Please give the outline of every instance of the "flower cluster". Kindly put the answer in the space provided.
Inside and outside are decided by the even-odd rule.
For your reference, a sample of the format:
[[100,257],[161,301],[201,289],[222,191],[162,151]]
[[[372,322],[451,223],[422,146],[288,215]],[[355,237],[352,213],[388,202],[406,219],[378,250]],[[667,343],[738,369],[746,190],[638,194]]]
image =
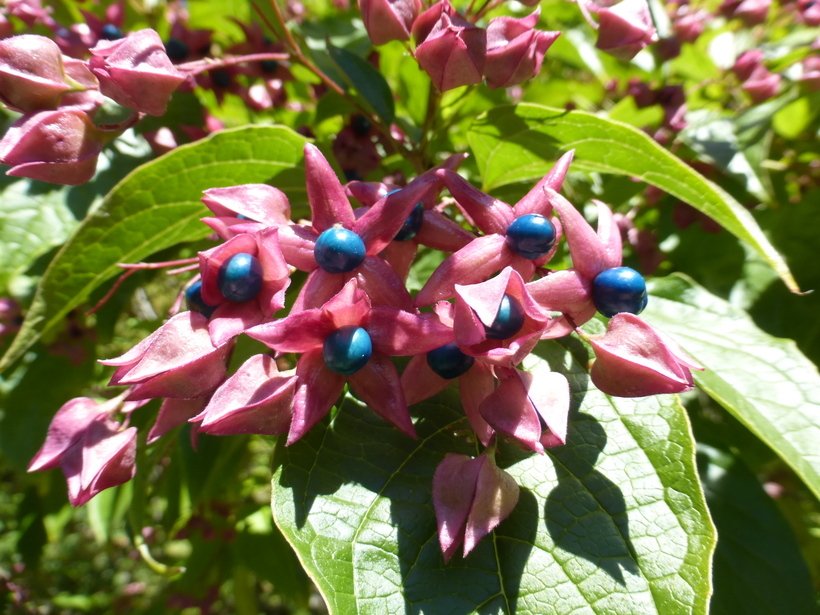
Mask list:
[[540,14],[540,9],[521,19],[504,16],[491,19],[486,29],[477,26],[464,15],[457,12],[448,0],[440,0],[422,12],[420,0],[360,0],[359,5],[368,34],[376,46],[390,41],[414,39],[416,60],[438,89],[443,92],[460,86],[478,84],[485,80],[490,90],[519,84],[535,76],[540,70],[546,51],[561,33],[534,30]]
[[[318,148],[307,143],[304,153],[311,221],[291,222],[288,196],[272,186],[257,184],[207,190],[202,200],[214,215],[203,219],[223,243],[199,254],[199,273],[185,293],[191,311],[179,313],[127,353],[102,363],[116,368],[110,384],[130,387],[120,396],[128,405],[164,398],[148,442],[189,421],[195,432],[218,435],[246,433],[283,434],[291,446],[328,414],[345,387],[408,437],[417,435],[408,406],[432,396],[458,379],[466,419],[486,450],[477,458],[448,455],[434,475],[433,495],[445,560],[463,546],[464,556],[515,507],[519,492],[514,480],[494,463],[494,453],[499,439],[538,453],[567,442],[570,396],[567,378],[543,365],[530,372],[520,364],[539,342],[576,332],[590,342],[597,358],[590,371],[593,382],[604,392],[628,397],[689,390],[694,385],[690,369],[699,367],[677,345],[637,316],[648,300],[642,276],[621,264],[621,233],[611,210],[599,201],[596,231],[559,192],[574,155],[570,151],[513,207],[476,189],[455,172],[464,156],[454,156],[399,189],[380,183],[351,182],[344,187]],[[111,416],[122,401],[100,404],[74,399],[58,412],[42,450],[32,462],[31,470],[62,466],[72,490],[72,503],[82,503],[103,488],[128,480],[133,472],[134,428],[117,424]],[[450,253],[414,298],[404,284],[419,244]],[[265,344],[271,351],[251,357],[231,375],[226,368],[237,336],[243,333]],[[447,214],[439,196],[445,187],[478,234],[468,231]],[[568,244],[574,267],[556,272],[546,267],[563,237]],[[287,315],[280,316],[295,269],[308,274]],[[606,334],[590,337],[578,328],[599,313],[610,319]],[[401,375],[392,357],[411,357]],[[362,203],[355,210],[349,197]]]
[[[13,110],[23,114],[0,141],[0,162],[13,166],[8,174],[50,182],[77,185],[89,181],[94,173],[98,156],[106,143],[140,120],[144,114],[163,115],[170,96],[185,78],[169,61],[162,42],[156,32],[146,29],[110,40],[102,39],[91,49],[87,61],[65,56],[55,41],[39,35],[21,35],[0,40],[0,101]],[[100,110],[107,98],[133,111],[128,118],[111,123]]]

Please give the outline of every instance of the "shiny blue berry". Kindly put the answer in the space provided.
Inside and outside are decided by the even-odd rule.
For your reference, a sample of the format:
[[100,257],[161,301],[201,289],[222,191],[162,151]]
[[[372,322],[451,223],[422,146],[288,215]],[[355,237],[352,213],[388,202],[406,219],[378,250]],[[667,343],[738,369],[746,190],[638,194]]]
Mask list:
[[315,244],[314,255],[319,266],[324,270],[330,273],[344,273],[352,271],[362,263],[366,255],[366,250],[361,238],[352,231],[342,228],[330,228],[321,233]]
[[464,374],[472,367],[475,362],[475,358],[462,352],[454,341],[428,352],[426,358],[427,362],[430,367],[436,374],[445,379],[454,379]]
[[105,24],[102,28],[100,32],[100,38],[107,40],[116,40],[120,39],[124,37],[124,33],[120,28],[113,24]]
[[206,303],[202,297],[201,290],[203,281],[199,280],[185,290],[185,297],[189,310],[198,312],[207,318],[210,318],[217,306],[213,306]]
[[520,331],[524,324],[525,314],[521,303],[516,299],[505,293],[502,299],[496,316],[492,324],[488,328],[485,324],[485,332],[488,339],[505,340],[510,338]]
[[642,276],[636,271],[628,267],[618,267],[605,270],[595,277],[592,287],[592,294],[593,302],[597,310],[606,317],[611,317],[618,313],[626,312],[634,314],[640,313],[645,307],[647,303],[646,285]]
[[424,208],[422,202],[418,202],[400,228],[394,239],[397,241],[408,241],[414,238],[418,233],[421,228],[424,218]]
[[232,78],[230,74],[226,71],[221,69],[210,71],[210,75],[214,86],[221,89],[229,88],[232,82]]
[[556,239],[556,230],[554,225],[547,217],[537,214],[526,214],[515,219],[507,229],[506,242],[513,251],[527,259],[534,260],[546,256],[554,246]]
[[270,59],[268,60],[263,60],[260,62],[260,66],[263,72],[267,74],[271,74],[276,72],[279,67],[279,63],[275,60]]
[[343,375],[351,375],[357,372],[365,366],[372,354],[372,344],[370,336],[365,329],[352,325],[341,327],[330,334],[325,340],[323,346],[323,357],[326,365],[330,370]]
[[263,280],[262,266],[256,257],[246,253],[237,253],[224,262],[219,269],[217,279],[217,286],[224,297],[233,302],[246,302],[256,297],[262,288]]

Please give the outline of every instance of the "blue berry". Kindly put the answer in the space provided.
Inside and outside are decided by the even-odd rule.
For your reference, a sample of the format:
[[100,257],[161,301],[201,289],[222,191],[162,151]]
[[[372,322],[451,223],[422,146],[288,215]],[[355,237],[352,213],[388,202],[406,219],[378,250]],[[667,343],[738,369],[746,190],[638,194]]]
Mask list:
[[639,314],[645,307],[647,303],[646,285],[642,276],[636,271],[628,267],[619,267],[605,270],[595,277],[592,287],[592,294],[593,302],[597,310],[606,317],[611,317],[618,313],[624,312]]
[[185,290],[185,297],[189,310],[198,312],[207,318],[210,318],[217,306],[213,306],[206,303],[201,295],[202,281],[199,280]]
[[220,267],[217,278],[217,286],[224,297],[233,302],[246,302],[256,297],[262,288],[263,280],[263,273],[261,264],[256,257],[246,253],[237,253],[224,262]]
[[464,374],[472,367],[475,362],[475,358],[462,352],[454,341],[428,352],[426,358],[427,362],[430,367],[436,374],[445,379],[454,379]]
[[326,365],[330,370],[343,375],[351,375],[363,368],[368,361],[372,354],[372,344],[370,336],[365,329],[352,325],[341,327],[330,334],[325,340],[323,346],[323,357]]
[[418,233],[421,228],[424,218],[424,208],[422,202],[418,202],[413,209],[402,225],[400,229],[394,238],[397,241],[408,241],[414,238]]
[[356,115],[352,118],[351,125],[355,134],[362,137],[367,136],[370,132],[371,128],[371,124],[369,120],[363,116],[359,115]]
[[523,327],[525,316],[523,308],[520,302],[516,299],[505,293],[501,301],[498,312],[492,324],[488,328],[485,324],[485,331],[488,339],[505,340],[515,335]]
[[547,217],[537,214],[526,214],[515,219],[507,229],[506,242],[513,251],[527,259],[534,260],[546,256],[554,246],[556,239],[556,230],[554,225]]
[[345,273],[353,270],[362,263],[366,255],[366,249],[360,237],[350,230],[335,227],[326,230],[320,235],[315,244],[314,255],[319,266],[324,270],[330,273]]
[[120,39],[124,37],[124,33],[120,28],[113,24],[107,24],[102,27],[100,34],[100,38],[107,40],[116,40]]
[[165,44],[165,51],[171,61],[176,62],[181,62],[186,59],[189,53],[189,48],[184,42],[176,38],[170,38]]

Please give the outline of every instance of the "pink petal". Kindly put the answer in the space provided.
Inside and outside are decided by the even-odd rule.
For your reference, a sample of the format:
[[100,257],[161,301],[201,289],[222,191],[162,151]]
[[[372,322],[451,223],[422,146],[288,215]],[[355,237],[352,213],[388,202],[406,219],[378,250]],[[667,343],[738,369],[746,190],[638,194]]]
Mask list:
[[486,457],[472,459],[464,455],[448,454],[435,470],[433,481],[433,500],[438,526],[439,541],[445,562],[449,561],[464,539],[464,534],[467,518],[473,505],[479,473],[486,462]]
[[371,300],[373,305],[385,305],[399,309],[408,310],[412,309],[413,301],[403,281],[385,260],[376,256],[368,256],[363,263],[355,270],[360,288],[367,293]]
[[474,235],[449,218],[432,209],[424,211],[424,219],[420,230],[414,239],[416,243],[438,250],[446,252],[454,252],[461,249],[475,239]]
[[331,274],[320,268],[315,268],[308,276],[291,309],[291,314],[301,311],[320,307],[341,291],[345,284],[350,278],[350,274]]
[[367,255],[372,256],[381,252],[394,238],[416,204],[420,201],[434,188],[436,177],[423,174],[399,191],[387,195],[375,203],[355,224],[353,230],[362,240],[367,248]]
[[[408,274],[417,254],[418,246],[417,241],[393,241],[386,246],[380,255],[393,269],[398,277],[402,280],[406,281]],[[428,212],[424,212],[426,217]]]
[[278,229],[269,227],[261,230],[256,234],[259,247],[258,258],[263,270],[263,283],[257,299],[260,308],[265,317],[270,317],[285,305],[285,291],[290,285],[289,269],[280,248]]
[[551,215],[553,208],[545,192],[546,186],[556,192],[560,192],[562,185],[574,157],[575,149],[563,154],[550,171],[539,181],[537,185],[514,206],[514,216],[518,217],[529,214],[539,214],[545,216]]
[[448,170],[442,170],[437,173],[447,186],[453,197],[474,221],[477,226],[486,234],[494,234],[505,235],[508,227],[515,219],[512,208],[507,204],[478,190],[456,173]]
[[493,391],[495,382],[492,367],[480,361],[476,362],[466,373],[459,377],[459,387],[463,408],[472,428],[483,445],[488,446],[494,431],[481,415],[479,409],[481,404]]
[[146,444],[151,444],[173,429],[185,424],[190,419],[198,414],[204,409],[208,402],[208,397],[200,397],[191,399],[173,399],[171,398],[163,400],[158,416],[147,437]]
[[285,194],[277,188],[263,184],[246,184],[224,188],[216,188],[205,190],[202,200],[205,204],[215,215],[224,217],[242,215],[252,221],[263,223],[267,226],[278,226],[290,224],[290,204]]
[[422,354],[446,344],[454,340],[453,329],[429,318],[388,307],[377,306],[372,308],[367,326],[375,351],[388,356],[410,356]]
[[511,260],[513,253],[506,244],[505,237],[494,234],[478,238],[443,261],[430,277],[413,302],[417,306],[431,305],[437,301],[449,299],[455,296],[455,283],[466,285],[482,282],[494,273],[504,268]]
[[318,235],[314,228],[301,225],[287,225],[279,228],[279,240],[280,248],[285,259],[288,264],[300,270],[308,272],[312,271],[318,267],[314,254],[315,243]]
[[341,224],[345,229],[353,230],[355,223],[355,219],[351,205],[337,176],[318,148],[310,143],[305,143],[304,150],[308,199],[311,207],[313,227],[320,233],[330,228],[336,224]]
[[417,437],[406,403],[396,368],[389,358],[374,352],[367,364],[359,371],[348,377],[351,388],[358,398],[367,404],[371,409],[404,433],[413,438]]
[[408,406],[425,400],[445,390],[452,381],[438,376],[429,366],[426,359],[426,354],[413,356],[403,372],[400,380]]
[[325,365],[321,348],[306,353],[299,359],[296,370],[297,380],[293,403],[294,411],[286,445],[290,445],[297,441],[324,417],[330,410],[339,397],[344,387],[345,377],[330,370]]
[[570,404],[570,394],[569,383],[564,375],[556,372],[551,372],[545,365],[541,365],[531,372],[518,371],[519,376],[533,406],[549,429],[553,445],[564,444],[566,440],[568,427],[568,416]]
[[495,429],[516,439],[536,452],[543,453],[543,447],[540,442],[542,428],[536,412],[530,400],[519,376],[517,370],[505,368],[496,368],[496,375],[500,381],[498,388],[480,404],[479,409],[481,416]]
[[244,331],[263,322],[267,318],[256,301],[237,303],[226,301],[216,309],[212,315],[208,326],[213,344],[217,346],[221,346]]
[[338,328],[329,316],[321,309],[312,309],[294,313],[285,318],[262,324],[246,331],[247,335],[266,344],[280,352],[304,353],[322,347],[327,336]]
[[286,433],[291,423],[293,407],[293,397],[297,379],[292,372],[280,373],[273,358],[266,355],[253,355],[213,395],[208,405],[199,417],[193,420],[201,419],[200,432],[216,435],[242,434],[246,433],[270,435]]
[[80,397],[66,402],[56,413],[49,426],[45,441],[28,466],[28,472],[51,469],[59,466],[63,456],[67,450],[81,440],[86,430],[91,423],[103,417],[116,407],[112,402],[119,404],[121,399],[115,399],[108,402],[99,403],[90,398]]
[[510,514],[517,504],[519,496],[519,488],[515,481],[509,474],[498,468],[492,458],[488,458],[481,466],[476,484],[474,499],[465,528],[463,557],[467,557],[480,539],[494,529]]

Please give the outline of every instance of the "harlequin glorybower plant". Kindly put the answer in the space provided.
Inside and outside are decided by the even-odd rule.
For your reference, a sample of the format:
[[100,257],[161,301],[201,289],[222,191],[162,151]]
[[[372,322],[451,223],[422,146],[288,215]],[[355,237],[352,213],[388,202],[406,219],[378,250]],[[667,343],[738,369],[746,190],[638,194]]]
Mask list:
[[[20,330],[0,367],[14,366],[38,339],[49,340],[67,314],[93,297],[88,315],[72,314],[76,337],[95,321],[104,340],[95,357],[113,394],[99,382],[68,387],[27,470],[62,469],[72,506],[88,505],[97,520],[106,501],[127,515],[132,542],[149,566],[185,587],[168,605],[211,607],[216,599],[193,570],[165,564],[173,538],[204,546],[218,532],[231,551],[237,609],[248,607],[248,570],[287,594],[288,580],[269,563],[280,556],[298,579],[289,599],[306,603],[305,569],[332,612],[707,613],[715,539],[703,487],[722,535],[733,535],[712,494],[720,491],[714,468],[728,469],[713,436],[698,478],[692,430],[678,395],[700,414],[719,413],[712,397],[769,445],[816,494],[820,486],[810,435],[820,431],[803,401],[788,418],[779,413],[792,390],[811,400],[817,378],[797,351],[760,332],[741,312],[684,277],[648,278],[677,270],[667,228],[702,218],[747,244],[750,268],[766,261],[794,291],[792,275],[746,208],[696,169],[719,181],[717,166],[704,168],[698,116],[728,87],[725,105],[782,110],[814,87],[809,46],[784,53],[745,48],[709,83],[692,84],[686,54],[707,57],[707,46],[694,47],[707,28],[752,28],[767,16],[768,3],[723,3],[724,21],[706,27],[695,6],[656,7],[645,2],[475,3],[361,0],[353,9],[255,5],[254,17],[231,15],[234,35],[212,30],[172,2],[166,28],[132,27],[119,1],[82,14],[84,24],[62,24],[65,13],[33,2],[10,2],[0,47],[0,100],[15,114],[0,144],[0,158],[21,181],[94,186],[115,175],[125,142],[162,156],[136,167],[89,214],[47,269],[21,326],[18,304],[4,299],[0,335]],[[274,447],[271,503],[274,522],[247,513],[246,445]],[[545,107],[563,62],[578,55],[598,75],[617,74],[590,112],[570,110],[598,87],[576,67],[572,77],[590,93]],[[167,300],[167,319],[120,316],[126,298],[136,292],[142,302]],[[812,9],[795,2],[771,15],[772,23],[811,23]],[[715,563],[716,598],[735,594]],[[807,577],[798,565],[783,586],[804,588]],[[340,19],[360,36],[347,40],[331,25]],[[773,528],[784,525],[757,485]],[[23,23],[37,25],[39,34],[9,35]],[[238,107],[246,127],[224,130]],[[78,346],[58,340],[55,351],[78,353]],[[676,199],[674,216],[656,203]],[[750,280],[731,294],[752,293]],[[634,78],[639,65],[654,77]],[[800,189],[816,181],[808,170]]]

